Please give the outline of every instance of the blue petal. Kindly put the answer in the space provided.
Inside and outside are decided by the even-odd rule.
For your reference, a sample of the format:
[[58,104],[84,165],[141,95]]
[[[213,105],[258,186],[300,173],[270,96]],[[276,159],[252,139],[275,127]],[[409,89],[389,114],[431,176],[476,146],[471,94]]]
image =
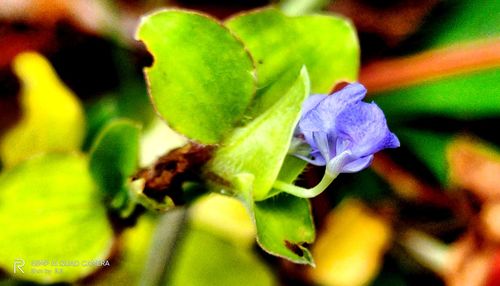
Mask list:
[[399,141],[395,135],[389,131],[385,117],[381,109],[374,103],[369,104],[361,102],[339,114],[337,118],[336,123],[338,135],[351,141],[351,150],[354,156],[359,158],[371,155],[385,148],[394,148],[399,146]]
[[332,156],[331,151],[329,139],[327,134],[323,132],[313,132],[313,137],[314,141],[316,144],[317,149],[325,161],[329,161]]
[[342,168],[341,172],[344,173],[352,173],[357,172],[363,169],[364,169],[370,165],[372,161],[374,156],[370,155],[371,156],[364,157],[351,162],[347,164]]
[[400,143],[396,135],[389,131],[384,114],[377,105],[373,103],[369,104],[361,101],[367,92],[364,86],[358,83],[352,83],[330,96],[322,95],[314,95],[308,98],[303,106],[302,115],[297,128],[311,148],[310,157],[304,158],[303,154],[297,156],[315,165],[326,165],[327,172],[335,176],[341,173],[350,173],[359,171],[369,166],[373,158],[373,154],[383,149],[399,147]]
[[299,126],[302,132],[309,131],[320,131],[328,133],[335,129],[335,120],[338,115],[350,106],[359,102],[366,95],[366,90],[363,85],[356,83],[348,85],[343,89],[328,96],[317,95],[308,98],[304,104],[307,109],[304,113],[299,123]]
[[323,100],[328,96],[326,95],[320,94],[316,94],[308,97],[304,102],[302,106],[302,115],[304,115],[314,108]]
[[341,98],[346,101],[353,102],[357,102],[361,100],[365,97],[367,91],[365,87],[361,84],[357,82],[349,84],[342,89],[332,94]]

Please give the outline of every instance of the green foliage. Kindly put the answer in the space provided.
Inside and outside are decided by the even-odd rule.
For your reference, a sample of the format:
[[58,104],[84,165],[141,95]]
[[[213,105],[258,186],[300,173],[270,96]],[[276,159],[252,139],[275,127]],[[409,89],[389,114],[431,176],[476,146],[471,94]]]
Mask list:
[[229,29],[241,39],[253,57],[257,70],[257,93],[250,115],[257,115],[273,105],[289,88],[294,81],[298,71],[305,65],[310,75],[312,93],[329,93],[337,81],[352,81],[356,79],[359,66],[359,50],[356,33],[351,23],[345,19],[338,17],[323,15],[312,15],[296,17],[288,17],[278,10],[270,8],[243,14],[230,19],[226,23]]
[[186,235],[176,252],[177,254],[173,262],[172,274],[167,285],[178,286],[184,285],[201,286],[207,286],[216,284],[221,286],[246,285],[264,286],[276,284],[269,269],[252,253],[250,249],[241,248],[226,241],[205,231],[194,228],[188,228]]
[[85,113],[86,111],[87,127],[85,141],[83,145],[83,150],[89,150],[96,138],[99,132],[106,124],[115,118],[119,117],[119,109],[118,104],[116,98],[110,95],[107,95],[95,102],[86,106]]
[[389,121],[400,122],[407,120],[425,116],[434,115],[445,116],[458,119],[473,119],[491,117],[500,114],[500,94],[497,92],[500,88],[500,69],[495,68],[471,73],[461,74],[419,84],[396,90],[381,93],[376,99],[377,103],[386,115]]
[[[113,231],[108,221],[106,211],[101,202],[99,192],[90,175],[86,158],[80,155],[50,154],[35,157],[3,173],[0,177],[0,224],[2,228],[0,239],[0,266],[4,269],[11,269],[16,258],[25,260],[24,274],[18,270],[14,277],[44,283],[67,281],[72,282],[96,270],[95,266],[64,267],[60,264],[65,261],[76,261],[80,263],[93,260],[106,259],[110,253],[113,240]],[[36,260],[47,260],[50,266],[35,266]],[[51,272],[40,274],[33,271],[46,269]],[[52,261],[56,262],[56,266],[52,266]],[[57,273],[56,268],[63,269]]]
[[228,30],[215,20],[203,15],[184,11],[168,10],[158,12],[143,18],[136,36],[144,42],[154,57],[154,65],[145,70],[150,89],[150,94],[156,108],[163,118],[167,120],[172,128],[189,137],[204,143],[216,143],[238,123],[254,96],[255,88],[252,60],[242,44]]
[[137,77],[133,61],[131,59],[133,56],[132,52],[114,46],[113,53],[120,78],[120,83],[117,89],[109,93],[104,94],[98,100],[87,103],[85,107],[87,122],[87,131],[83,150],[89,150],[99,131],[108,123],[113,119],[122,118],[127,118],[141,124],[147,130],[152,124],[154,119],[158,118],[155,112],[148,95],[146,84],[142,77]]
[[144,266],[146,262],[148,253],[151,246],[151,240],[157,220],[153,217],[148,215],[143,215],[133,228],[126,229],[121,235],[120,239],[122,243],[122,246],[119,259],[117,259],[112,268],[107,270],[104,274],[98,277],[96,281],[91,285],[95,286],[120,285],[139,285],[141,281],[141,276],[144,270]]
[[278,173],[278,178],[280,181],[292,183],[301,174],[308,163],[307,162],[292,155],[287,155],[284,161],[279,174]]
[[254,217],[257,229],[257,240],[262,247],[269,253],[282,257],[297,263],[314,265],[313,257],[305,245],[313,242],[315,237],[314,223],[311,214],[309,202],[307,199],[300,198],[286,194],[281,194],[263,201],[255,202],[253,207]]
[[[302,69],[295,82],[286,94],[273,106],[247,125],[236,130],[223,141],[221,147],[217,149],[212,160],[207,167],[207,179],[215,175],[230,183],[229,188],[214,181],[213,188],[215,192],[225,188],[226,191],[240,193],[246,190],[250,190],[252,194],[244,194],[252,196],[256,201],[266,198],[279,172],[289,148],[293,133],[300,116],[302,103],[309,94],[309,80],[306,69]],[[240,174],[248,174],[252,176],[251,186],[243,186],[243,189],[237,189],[235,181]]]
[[462,0],[450,0],[444,2],[443,5],[446,9],[446,14],[441,17],[435,17],[430,26],[423,28],[426,33],[423,42],[432,47],[445,46],[459,42],[464,42],[479,39],[494,39],[500,36],[500,17],[498,16],[500,12],[500,2],[496,1],[485,1],[480,3],[476,1]]
[[398,135],[404,145],[414,152],[418,157],[433,173],[443,186],[448,184],[448,167],[446,155],[446,149],[448,145],[453,139],[453,135],[433,132],[408,129],[398,130]]
[[115,119],[105,126],[98,136],[92,147],[90,154],[90,167],[91,173],[94,179],[109,200],[112,200],[111,205],[115,208],[125,207],[128,199],[128,190],[126,184],[130,176],[137,170],[138,162],[140,127],[132,121],[125,119]]

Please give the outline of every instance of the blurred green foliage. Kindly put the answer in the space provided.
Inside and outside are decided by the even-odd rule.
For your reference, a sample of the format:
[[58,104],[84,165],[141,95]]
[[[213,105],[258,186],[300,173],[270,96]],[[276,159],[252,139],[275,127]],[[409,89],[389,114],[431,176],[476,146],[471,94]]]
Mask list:
[[136,171],[138,167],[140,128],[137,124],[127,119],[115,119],[104,127],[97,137],[90,151],[90,160],[89,165],[92,176],[104,195],[109,206],[115,209],[127,210],[127,208],[133,208],[133,204],[130,200],[128,187],[129,179]]
[[[84,262],[104,260],[109,257],[113,241],[113,231],[107,217],[106,210],[102,202],[102,197],[89,172],[87,158],[80,154],[48,154],[35,157],[5,172],[0,175],[0,224],[2,228],[0,239],[0,266],[5,269],[12,269],[14,261],[21,259],[25,263],[24,272],[18,271],[13,275],[17,278],[26,279],[42,283],[72,282],[95,271],[99,266],[81,266]],[[73,266],[75,262],[80,266]]]

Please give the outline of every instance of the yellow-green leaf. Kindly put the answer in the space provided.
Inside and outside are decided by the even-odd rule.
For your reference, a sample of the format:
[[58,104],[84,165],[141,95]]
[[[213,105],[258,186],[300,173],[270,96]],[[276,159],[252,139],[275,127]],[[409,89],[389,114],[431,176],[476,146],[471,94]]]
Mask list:
[[231,32],[214,19],[197,13],[177,10],[164,10],[144,17],[138,29],[137,38],[144,42],[154,58],[153,66],[146,69],[146,75],[149,85],[149,91],[154,105],[159,113],[173,129],[191,138],[207,144],[216,143],[239,122],[253,97],[255,90],[253,62],[242,43],[233,36]]
[[289,17],[273,7],[242,14],[230,19],[224,24],[241,39],[250,52],[257,68],[257,93],[249,115],[255,116],[271,107],[292,85],[299,70],[305,65],[310,75],[312,93],[328,93],[338,81],[354,81],[357,77],[359,66],[359,47],[356,33],[354,27],[347,19],[332,15],[311,15],[295,17]]
[[174,286],[213,286],[211,285],[224,286],[244,285],[253,286],[270,286],[276,284],[271,271],[250,249],[239,247],[207,232],[196,228],[190,227],[185,232],[185,236],[180,244],[172,263],[169,279],[165,285]]
[[70,151],[79,149],[83,141],[85,129],[85,122],[83,109],[76,96],[59,79],[47,60],[37,53],[23,53],[14,59],[14,69],[21,81],[21,99],[22,119],[0,139],[0,157],[4,166],[8,168],[35,154],[50,151]]
[[[113,232],[96,186],[92,180],[86,158],[80,155],[54,154],[47,154],[30,159],[3,173],[0,177],[0,223],[2,230],[0,237],[0,267],[17,278],[43,283],[63,282],[72,282],[93,272],[104,266],[95,265],[108,258],[110,254],[113,238]],[[23,270],[17,269],[16,274],[11,271],[16,260]]]
[[[256,200],[262,200],[267,197],[278,174],[287,154],[295,128],[300,116],[302,103],[309,94],[309,79],[305,67],[285,95],[272,107],[248,124],[236,130],[222,142],[221,147],[217,149],[212,159],[206,167],[206,174],[214,191],[227,191],[241,194],[250,190],[251,194],[243,194],[252,196]],[[238,186],[238,179],[241,174],[249,174],[254,177],[251,186]],[[227,181],[229,185],[220,184],[218,180],[210,180],[216,176]]]

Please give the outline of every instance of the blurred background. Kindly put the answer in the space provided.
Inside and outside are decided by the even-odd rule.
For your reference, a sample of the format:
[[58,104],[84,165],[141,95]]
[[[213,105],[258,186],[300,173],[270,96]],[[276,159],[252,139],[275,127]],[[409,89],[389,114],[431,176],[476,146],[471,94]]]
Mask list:
[[[358,80],[368,88],[367,100],[376,102],[384,111],[391,129],[401,139],[401,148],[378,154],[371,168],[358,174],[340,176],[327,192],[312,200],[318,240],[311,247],[318,267],[300,266],[266,254],[254,244],[255,230],[241,206],[226,198],[210,196],[199,201],[192,208],[188,227],[176,249],[169,269],[170,285],[421,285],[500,285],[500,1],[434,0],[377,0],[215,1],[190,0],[178,1],[145,0],[141,1],[115,0],[0,0],[0,136],[15,127],[24,116],[20,93],[35,74],[22,64],[12,65],[16,56],[25,51],[35,51],[43,55],[50,65],[39,68],[41,80],[55,76],[61,80],[46,88],[37,105],[39,109],[57,113],[66,107],[51,104],[51,93],[63,87],[71,91],[83,104],[86,124],[82,126],[83,145],[79,148],[87,153],[98,131],[113,118],[126,117],[142,123],[145,131],[154,127],[155,114],[147,95],[142,69],[153,62],[141,43],[134,40],[134,33],[141,15],[162,7],[174,7],[197,10],[223,20],[237,13],[274,4],[293,16],[313,12],[340,14],[349,18],[356,26],[361,48],[361,67]],[[117,231],[110,256],[111,266],[79,279],[77,285],[135,285],[140,284],[158,217],[142,216],[133,228]],[[321,178],[322,170],[310,167],[301,178],[301,185],[312,185]],[[11,278],[9,268],[0,273],[0,284],[15,285],[24,283]],[[11,147],[0,154],[4,170],[8,164],[5,158],[18,151]]]

